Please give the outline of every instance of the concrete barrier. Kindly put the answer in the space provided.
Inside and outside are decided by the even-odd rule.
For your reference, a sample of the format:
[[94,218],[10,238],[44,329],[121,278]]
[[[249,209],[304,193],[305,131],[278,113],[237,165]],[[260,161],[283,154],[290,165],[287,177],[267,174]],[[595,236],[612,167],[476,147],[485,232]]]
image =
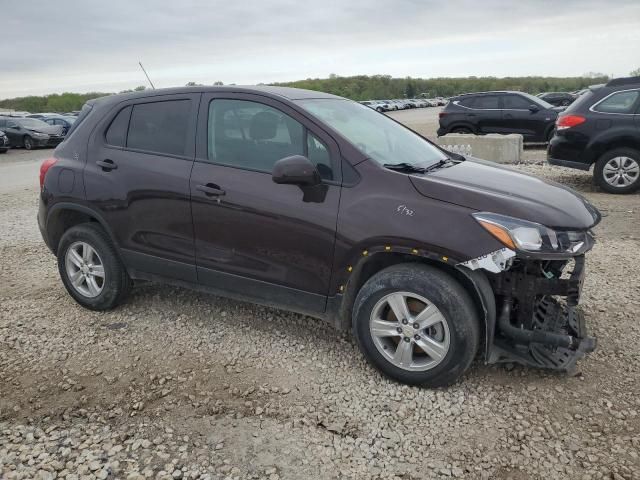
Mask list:
[[497,134],[478,135],[468,134],[449,134],[436,139],[437,144],[446,149],[457,153],[469,155],[482,159],[492,161],[499,163],[520,163],[523,150],[523,139],[522,135],[516,134],[509,134],[505,135]]

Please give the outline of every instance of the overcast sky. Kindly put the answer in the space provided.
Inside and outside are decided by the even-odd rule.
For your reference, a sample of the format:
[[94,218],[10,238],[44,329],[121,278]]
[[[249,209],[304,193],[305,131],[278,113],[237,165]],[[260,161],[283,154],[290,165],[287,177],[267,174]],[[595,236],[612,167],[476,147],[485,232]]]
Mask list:
[[147,83],[137,62],[142,61],[157,87],[183,85],[189,81],[210,84],[218,80],[226,83],[249,84],[293,80],[330,75],[387,74],[398,77],[479,76],[577,76],[592,71],[621,77],[640,66],[640,0],[593,1],[589,0],[481,0],[467,1],[445,0],[267,0],[261,1],[225,0],[19,0],[4,2],[0,31],[5,39],[0,60],[0,98],[69,91],[118,91]]

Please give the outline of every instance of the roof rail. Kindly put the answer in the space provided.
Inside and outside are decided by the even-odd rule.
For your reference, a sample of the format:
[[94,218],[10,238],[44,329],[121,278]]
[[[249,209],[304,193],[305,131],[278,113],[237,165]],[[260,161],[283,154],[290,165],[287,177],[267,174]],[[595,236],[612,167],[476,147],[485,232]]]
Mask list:
[[613,79],[609,81],[606,85],[608,87],[636,84],[640,84],[640,76],[635,76],[633,77],[626,77]]

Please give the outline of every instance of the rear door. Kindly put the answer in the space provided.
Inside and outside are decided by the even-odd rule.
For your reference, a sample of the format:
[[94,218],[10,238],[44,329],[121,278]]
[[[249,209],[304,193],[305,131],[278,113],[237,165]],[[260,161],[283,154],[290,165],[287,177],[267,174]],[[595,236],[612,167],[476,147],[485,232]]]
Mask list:
[[[340,154],[336,143],[327,133],[290,106],[265,96],[246,94],[203,94],[199,116],[197,154],[191,178],[192,209],[195,235],[198,282],[224,292],[261,302],[281,305],[301,312],[324,312],[333,260],[341,175],[339,165]],[[323,184],[313,188],[273,183],[271,172],[275,161],[294,154],[305,155],[315,164],[323,179]]]
[[84,173],[87,202],[103,217],[111,228],[128,268],[139,271],[192,282],[196,282],[193,230],[191,219],[189,181],[194,155],[195,122],[200,94],[185,94],[141,98],[122,103],[113,108],[93,132],[89,142],[89,154]]
[[480,95],[475,97],[472,105],[475,112],[472,112],[479,133],[501,133],[500,129],[502,118],[502,114],[498,95]]

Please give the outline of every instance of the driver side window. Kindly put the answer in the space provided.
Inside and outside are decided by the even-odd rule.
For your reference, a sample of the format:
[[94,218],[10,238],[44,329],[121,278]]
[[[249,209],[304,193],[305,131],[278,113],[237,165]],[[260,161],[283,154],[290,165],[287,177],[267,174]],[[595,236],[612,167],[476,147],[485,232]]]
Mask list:
[[208,118],[208,159],[215,163],[241,168],[271,173],[274,165],[280,159],[294,155],[305,155],[315,164],[323,179],[333,179],[329,152],[325,145],[299,122],[283,112],[268,105],[246,100],[217,99],[210,102]]

